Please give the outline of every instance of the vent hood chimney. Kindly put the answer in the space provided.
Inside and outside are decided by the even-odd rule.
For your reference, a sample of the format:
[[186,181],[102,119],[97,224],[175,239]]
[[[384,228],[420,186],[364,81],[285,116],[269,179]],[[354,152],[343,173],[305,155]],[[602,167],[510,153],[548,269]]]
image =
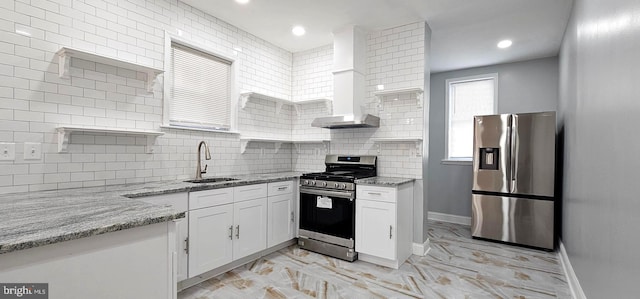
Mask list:
[[364,113],[366,57],[366,33],[361,29],[352,25],[345,28],[333,32],[334,40],[333,68],[334,84],[333,111],[333,116],[329,117],[322,117],[314,119],[311,125],[314,127],[319,127],[332,129],[345,128],[372,127],[379,127],[380,118],[376,116]]

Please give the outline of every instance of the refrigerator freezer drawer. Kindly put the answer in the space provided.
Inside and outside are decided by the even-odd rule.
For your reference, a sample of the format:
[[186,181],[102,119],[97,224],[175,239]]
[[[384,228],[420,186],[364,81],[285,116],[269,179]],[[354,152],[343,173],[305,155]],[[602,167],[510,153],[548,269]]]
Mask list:
[[472,194],[472,236],[477,237],[554,250],[554,202],[550,200],[542,200],[486,195]]

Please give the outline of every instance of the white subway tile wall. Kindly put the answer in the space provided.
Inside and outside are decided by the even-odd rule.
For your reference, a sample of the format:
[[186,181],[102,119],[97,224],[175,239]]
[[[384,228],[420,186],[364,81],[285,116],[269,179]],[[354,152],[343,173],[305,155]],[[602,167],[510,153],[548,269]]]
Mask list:
[[[424,38],[425,30],[424,23],[414,23],[367,34],[367,62],[368,68],[366,76],[367,87],[366,111],[381,118],[381,125],[378,129],[368,128],[328,130],[308,127],[315,117],[330,115],[323,104],[314,104],[304,105],[300,116],[293,120],[293,138],[330,139],[330,152],[335,154],[378,155],[378,174],[382,176],[404,177],[422,179],[422,144],[413,142],[395,142],[376,144],[370,138],[423,138],[424,117],[422,108],[417,105],[416,95],[405,94],[395,98],[389,97],[384,100],[383,110],[379,109],[374,94],[379,85],[383,85],[385,90],[420,87],[424,89]],[[323,66],[332,65],[332,49],[329,45],[294,54],[294,74],[299,74],[312,86],[323,86],[326,77],[316,74],[325,72]],[[324,159],[324,148],[320,145],[302,145],[300,152],[294,156],[293,166],[296,171],[312,171],[323,170],[321,164]],[[300,100],[307,99],[320,98],[324,96],[321,90],[314,94],[308,89],[299,92],[294,82],[294,95],[300,95]],[[304,64],[300,68],[296,63]]]
[[264,138],[283,139],[290,140],[292,135],[291,125],[292,123],[292,114],[295,114],[295,110],[292,105],[282,105],[280,111],[277,111],[276,102],[262,99],[256,98],[248,101],[244,109],[240,108],[239,113],[238,129],[242,134],[242,136],[247,136]]
[[[0,8],[0,114],[0,140],[6,142],[43,142],[43,160],[22,160],[22,146],[17,146],[16,161],[0,163],[0,193],[95,186],[187,178],[195,175],[196,144],[203,139],[211,145],[213,160],[207,162],[209,175],[224,175],[291,170],[291,145],[284,145],[276,155],[271,144],[253,144],[241,155],[238,135],[167,129],[163,129],[165,135],[157,139],[154,154],[145,154],[145,137],[73,133],[66,153],[58,153],[55,127],[65,125],[81,125],[120,128],[158,130],[162,122],[163,92],[148,93],[145,89],[146,74],[80,59],[71,59],[70,79],[59,78],[56,53],[63,45],[160,68],[164,68],[164,36],[167,31],[226,55],[236,55],[239,65],[238,88],[289,99],[291,94],[292,54],[178,1],[152,0],[117,1],[78,0],[5,2]],[[239,127],[258,133],[290,136],[291,108],[283,109],[284,118],[268,110],[263,102],[260,107],[251,107],[239,112]],[[257,114],[253,123],[248,123],[249,113]]]
[[[378,174],[382,176],[395,176],[422,179],[422,143],[416,148],[415,142],[403,142],[381,143],[379,151],[377,145],[370,141],[367,137],[382,138],[423,138],[424,119],[422,106],[417,105],[416,95],[403,95],[396,98],[385,98],[382,111],[378,110],[377,100],[373,93],[377,91],[378,85],[383,85],[385,90],[408,88],[424,88],[424,77],[425,23],[419,22],[373,32],[368,36],[367,45],[367,62],[368,68],[366,76],[369,105],[367,107],[369,113],[376,114],[381,118],[381,126],[371,136],[365,131],[355,133],[353,137],[362,139],[364,149],[368,149],[368,153],[379,156]],[[332,136],[332,140],[344,140],[349,138],[349,133],[342,137],[339,133]]]
[[332,72],[333,58],[333,45],[329,44],[321,47],[305,51],[299,52],[293,54],[293,74],[292,79],[293,97],[293,101],[300,101],[317,99],[321,98],[328,99],[332,99],[333,95],[333,76]]
[[[67,153],[58,153],[56,127],[66,125],[81,125],[148,130],[160,130],[163,112],[162,85],[157,83],[153,94],[145,90],[146,74],[80,59],[71,59],[70,79],[59,78],[57,52],[63,45],[164,69],[164,36],[166,31],[225,55],[236,57],[238,64],[238,89],[296,101],[318,98],[331,98],[332,90],[331,65],[332,45],[293,54],[177,0],[51,0],[47,1],[1,1],[0,8],[0,142],[16,142],[16,161],[0,161],[0,193],[84,187],[188,178],[194,176],[197,143],[203,139],[211,145],[212,155],[207,175],[226,175],[297,170],[302,171],[321,170],[324,153],[324,144],[304,144],[299,147],[284,143],[277,153],[272,143],[251,143],[244,154],[240,153],[239,135],[163,128],[164,135],[157,138],[153,155],[145,152],[146,138],[141,136],[72,133]],[[408,98],[385,104],[382,127],[377,130],[331,131],[308,127],[313,117],[331,114],[322,103],[302,105],[298,116],[294,107],[287,105],[276,115],[274,103],[262,100],[251,101],[246,108],[238,110],[238,129],[245,135],[275,138],[314,139],[332,138],[330,152],[355,154],[368,153],[381,155],[380,175],[420,177],[421,158],[409,155],[411,144],[383,144],[380,154],[367,138],[399,135],[422,136],[422,114]],[[416,23],[369,34],[367,82],[370,102],[376,85],[383,84],[388,88],[423,86],[424,24]],[[23,160],[23,142],[42,142],[42,160]],[[375,104],[370,104],[368,109],[375,112]]]

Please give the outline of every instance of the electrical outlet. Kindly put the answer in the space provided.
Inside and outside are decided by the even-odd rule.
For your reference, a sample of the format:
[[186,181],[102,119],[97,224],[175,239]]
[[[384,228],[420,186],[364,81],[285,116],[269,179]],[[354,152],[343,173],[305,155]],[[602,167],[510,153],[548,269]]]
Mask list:
[[0,143],[0,160],[3,161],[14,161],[15,159],[15,143]]
[[41,143],[33,143],[25,142],[24,145],[24,160],[39,160],[41,159],[42,149]]

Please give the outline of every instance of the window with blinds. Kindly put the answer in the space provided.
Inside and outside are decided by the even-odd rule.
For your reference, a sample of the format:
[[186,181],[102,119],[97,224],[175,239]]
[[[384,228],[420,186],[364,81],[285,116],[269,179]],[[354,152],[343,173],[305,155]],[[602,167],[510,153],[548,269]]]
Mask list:
[[231,128],[231,62],[221,58],[183,45],[171,42],[171,74],[169,114],[169,125],[177,126],[210,129],[227,130]]
[[473,153],[473,117],[476,115],[487,115],[497,113],[497,74],[486,75],[447,80],[448,94],[448,100],[447,149],[447,159],[452,160],[471,160]]

